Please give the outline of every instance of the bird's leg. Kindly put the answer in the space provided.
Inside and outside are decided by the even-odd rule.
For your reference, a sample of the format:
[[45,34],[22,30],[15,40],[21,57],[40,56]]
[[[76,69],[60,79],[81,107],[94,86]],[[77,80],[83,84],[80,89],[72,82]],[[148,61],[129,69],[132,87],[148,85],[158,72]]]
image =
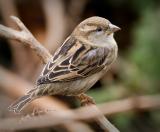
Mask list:
[[95,102],[93,98],[83,93],[81,94],[75,96],[75,97],[80,100],[81,106],[85,106],[95,104]]

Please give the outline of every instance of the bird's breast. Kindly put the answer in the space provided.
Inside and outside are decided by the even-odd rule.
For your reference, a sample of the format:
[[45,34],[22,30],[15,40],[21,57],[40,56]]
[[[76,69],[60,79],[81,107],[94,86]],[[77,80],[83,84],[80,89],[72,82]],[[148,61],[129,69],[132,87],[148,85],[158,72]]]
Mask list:
[[112,46],[114,47],[109,48],[109,52],[107,57],[106,58],[104,62],[105,68],[105,69],[109,67],[110,67],[111,64],[115,61],[117,57],[118,49],[117,45]]

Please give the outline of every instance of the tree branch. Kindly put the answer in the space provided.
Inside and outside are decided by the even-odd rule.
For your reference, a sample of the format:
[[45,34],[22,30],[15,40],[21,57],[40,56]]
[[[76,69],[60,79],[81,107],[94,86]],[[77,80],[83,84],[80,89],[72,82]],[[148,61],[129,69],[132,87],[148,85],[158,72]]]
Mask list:
[[83,94],[81,94],[75,97],[80,100],[82,106],[87,106],[92,105],[95,111],[97,111],[98,114],[99,112],[99,117],[98,117],[95,119],[99,124],[104,131],[106,132],[110,131],[108,132],[119,132],[119,131],[114,125],[109,122],[109,121],[101,112],[97,107],[95,104],[95,102],[93,98],[87,95],[82,93]]
[[28,46],[29,46],[34,50],[44,63],[47,63],[52,56],[51,55],[48,50],[41,45],[34,37],[31,33],[25,26],[17,17],[13,16],[11,16],[11,19],[16,23],[20,30],[20,31],[15,30],[11,28],[9,28],[0,24],[0,35],[6,38],[16,40],[22,43],[28,44]]
[[[19,118],[11,118],[1,119],[0,122],[0,130],[23,130],[27,129],[36,128],[49,127],[67,123],[71,121],[81,120],[82,121],[89,121],[96,118],[98,118],[102,115],[94,108],[96,107],[92,105],[90,106],[82,107],[75,110],[66,110],[63,114],[59,112],[52,110],[48,110],[48,113],[49,114],[36,117],[31,117],[23,120]],[[111,115],[120,113],[125,112],[136,110],[138,109],[141,110],[149,109],[160,108],[160,100],[159,95],[155,96],[151,96],[147,95],[149,96],[138,96],[134,98],[131,98],[105,103],[99,106],[100,111],[105,115]],[[139,102],[138,105],[132,102],[136,101],[135,100]],[[55,114],[50,114],[50,112],[53,113]]]

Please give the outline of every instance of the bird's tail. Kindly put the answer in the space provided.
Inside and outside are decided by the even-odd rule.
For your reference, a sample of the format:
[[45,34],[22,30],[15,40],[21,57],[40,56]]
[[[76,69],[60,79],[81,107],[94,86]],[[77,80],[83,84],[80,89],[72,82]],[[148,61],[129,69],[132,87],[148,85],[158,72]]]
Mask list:
[[9,111],[13,111],[17,113],[18,113],[29,103],[33,100],[35,99],[35,98],[32,93],[34,90],[32,92],[32,89],[29,93],[23,96],[18,99],[12,104],[8,107]]

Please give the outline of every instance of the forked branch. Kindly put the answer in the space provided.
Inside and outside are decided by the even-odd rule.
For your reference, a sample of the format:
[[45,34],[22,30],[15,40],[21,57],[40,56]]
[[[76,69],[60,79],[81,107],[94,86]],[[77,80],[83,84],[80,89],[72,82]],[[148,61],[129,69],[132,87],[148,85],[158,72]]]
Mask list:
[[22,43],[24,43],[31,47],[37,54],[41,59],[44,62],[42,63],[47,63],[51,57],[51,55],[48,50],[41,45],[35,38],[32,34],[25,26],[17,17],[13,16],[11,16],[11,18],[17,25],[20,30],[19,31],[11,28],[9,28],[0,24],[0,35],[8,39],[11,39],[16,40]]

